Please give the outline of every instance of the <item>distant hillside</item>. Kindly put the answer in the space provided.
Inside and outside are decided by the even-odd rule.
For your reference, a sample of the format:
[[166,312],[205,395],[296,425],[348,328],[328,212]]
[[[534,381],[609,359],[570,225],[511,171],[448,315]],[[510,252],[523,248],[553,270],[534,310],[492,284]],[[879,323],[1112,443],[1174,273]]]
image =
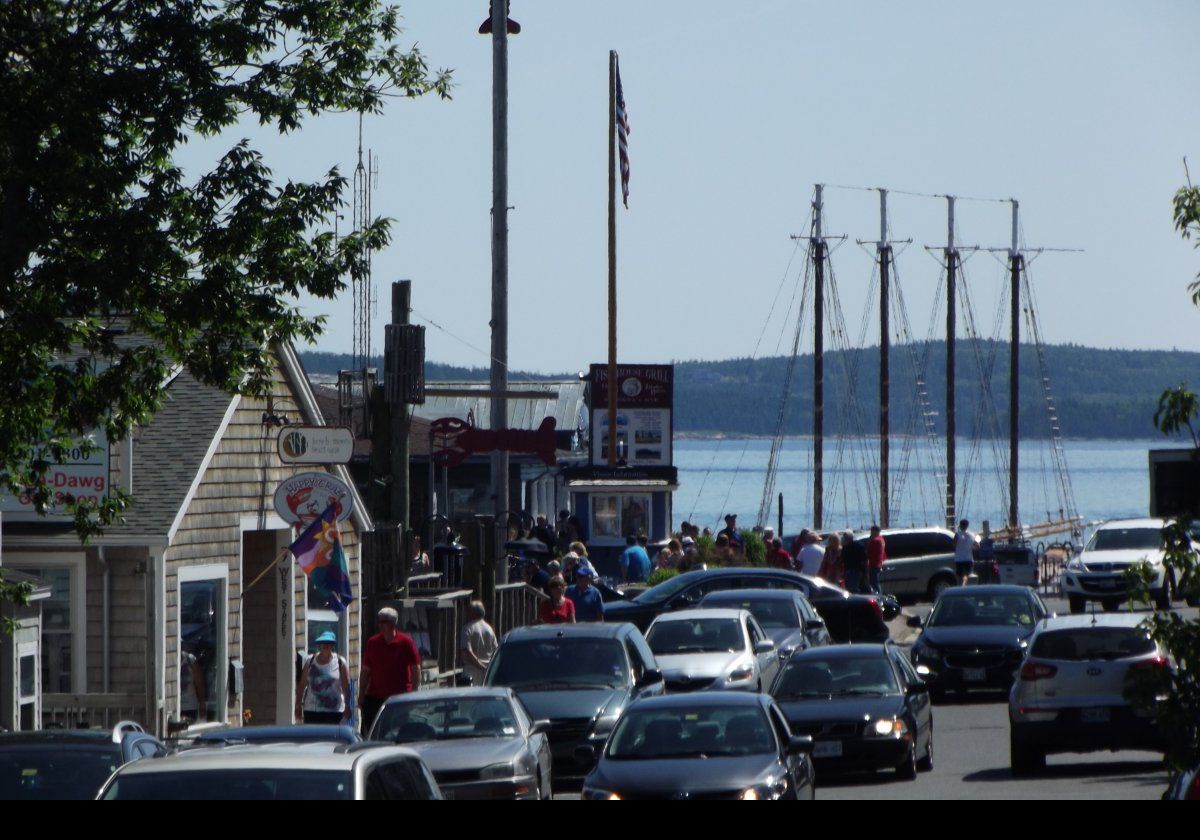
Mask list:
[[[1073,438],[1157,438],[1151,419],[1163,388],[1185,382],[1200,387],[1200,352],[1103,350],[1072,345],[1044,347],[1045,367],[1063,435]],[[775,430],[786,358],[676,362],[676,432],[769,435]],[[962,437],[1008,435],[1008,343],[964,340],[956,344],[957,429]],[[894,434],[924,433],[916,421],[928,410],[936,433],[944,431],[945,345],[937,342],[895,346],[890,354],[891,427]],[[878,428],[878,350],[870,347],[860,351],[825,353],[825,425],[827,433],[875,433]],[[1048,437],[1050,428],[1035,347],[1021,345],[1020,422],[1023,438]],[[811,433],[813,367],[811,354],[798,357],[783,430],[788,436]],[[487,380],[488,370],[427,363],[426,374],[428,380]],[[348,354],[300,353],[309,372],[334,373],[351,362]],[[981,370],[987,371],[994,414],[985,413]],[[916,397],[919,370],[927,386],[924,409]],[[513,371],[509,378],[523,380],[548,377]]]

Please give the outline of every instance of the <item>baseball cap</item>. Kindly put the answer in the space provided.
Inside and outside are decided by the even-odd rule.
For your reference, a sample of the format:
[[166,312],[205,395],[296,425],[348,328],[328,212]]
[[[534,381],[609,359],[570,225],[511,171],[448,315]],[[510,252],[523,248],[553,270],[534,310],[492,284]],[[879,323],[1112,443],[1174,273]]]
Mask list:
[[331,631],[325,631],[318,636],[315,640],[316,643],[335,643],[338,641],[335,633]]

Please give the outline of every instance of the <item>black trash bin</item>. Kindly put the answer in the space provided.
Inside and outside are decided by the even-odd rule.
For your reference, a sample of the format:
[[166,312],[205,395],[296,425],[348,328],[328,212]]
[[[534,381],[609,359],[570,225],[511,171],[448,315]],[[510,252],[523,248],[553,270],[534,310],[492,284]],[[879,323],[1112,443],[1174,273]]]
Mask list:
[[443,544],[435,546],[432,561],[433,568],[442,575],[443,585],[447,587],[462,587],[465,577],[465,565],[469,552],[465,546],[455,543]]

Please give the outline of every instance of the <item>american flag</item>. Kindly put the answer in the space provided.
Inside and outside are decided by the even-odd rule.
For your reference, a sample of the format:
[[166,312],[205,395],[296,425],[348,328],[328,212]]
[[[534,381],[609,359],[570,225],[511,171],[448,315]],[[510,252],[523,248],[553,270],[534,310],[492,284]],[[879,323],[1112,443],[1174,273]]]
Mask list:
[[629,126],[619,69],[619,61],[614,53],[616,92],[616,104],[615,119],[618,136],[622,192],[624,206],[628,210],[629,182],[630,169],[628,151],[628,142]]

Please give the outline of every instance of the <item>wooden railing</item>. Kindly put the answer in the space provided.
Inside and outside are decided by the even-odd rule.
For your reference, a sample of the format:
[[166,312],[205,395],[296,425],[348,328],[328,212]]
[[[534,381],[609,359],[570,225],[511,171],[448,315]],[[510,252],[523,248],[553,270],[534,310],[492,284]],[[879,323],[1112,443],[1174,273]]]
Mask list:
[[131,720],[146,726],[147,732],[151,730],[153,721],[147,721],[145,711],[145,694],[98,694],[42,694],[42,728],[78,728],[95,727],[110,728],[124,720]]
[[489,622],[499,638],[514,628],[537,623],[539,602],[547,597],[542,591],[523,582],[495,586],[495,608]]

